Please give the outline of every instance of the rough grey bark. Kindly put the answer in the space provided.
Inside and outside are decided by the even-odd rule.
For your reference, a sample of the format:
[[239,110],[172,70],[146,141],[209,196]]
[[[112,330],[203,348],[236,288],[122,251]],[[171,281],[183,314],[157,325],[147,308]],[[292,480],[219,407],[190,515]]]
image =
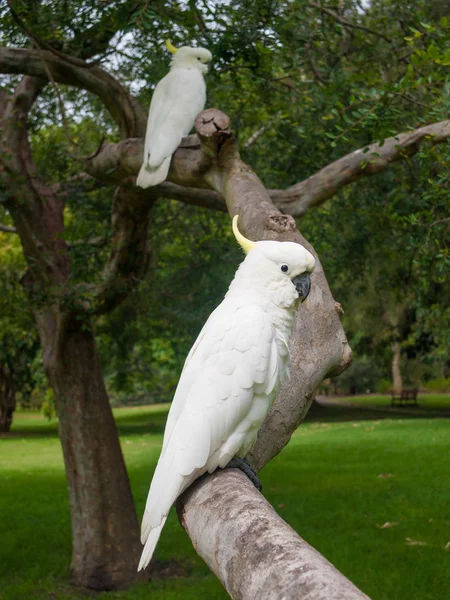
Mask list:
[[[88,319],[84,320],[77,319],[75,315],[64,320],[64,328],[56,326],[50,310],[42,311],[35,310],[37,323],[45,355],[44,366],[55,394],[57,412],[59,420],[59,434],[63,450],[71,511],[72,533],[72,556],[71,567],[72,579],[79,585],[90,589],[107,590],[121,589],[137,579],[136,562],[140,553],[139,526],[115,424],[104,383],[94,335]],[[53,349],[52,354],[47,353],[49,348]],[[57,318],[61,318],[61,313],[57,313]],[[54,338],[56,332],[60,340]]]
[[233,599],[286,600],[367,600],[368,596],[359,590],[330,563],[287,525],[251,483],[245,475],[236,469],[228,469],[201,480],[189,488],[177,505],[179,517],[199,554],[216,574]]

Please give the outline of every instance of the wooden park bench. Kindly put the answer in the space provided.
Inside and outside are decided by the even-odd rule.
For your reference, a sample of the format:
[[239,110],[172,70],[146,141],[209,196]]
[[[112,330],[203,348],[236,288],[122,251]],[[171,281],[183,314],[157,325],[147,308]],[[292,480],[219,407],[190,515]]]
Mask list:
[[418,389],[403,389],[400,394],[399,394],[393,390],[391,392],[391,406],[409,406],[411,405],[418,406],[417,397]]

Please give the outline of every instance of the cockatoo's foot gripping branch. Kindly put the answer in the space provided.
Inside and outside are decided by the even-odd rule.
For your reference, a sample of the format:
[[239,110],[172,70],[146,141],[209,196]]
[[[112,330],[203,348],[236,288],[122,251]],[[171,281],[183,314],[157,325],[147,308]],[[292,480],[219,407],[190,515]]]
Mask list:
[[260,493],[262,490],[262,485],[258,477],[256,472],[253,468],[249,461],[245,458],[234,457],[228,464],[225,468],[237,468],[241,470],[250,480],[258,490]]

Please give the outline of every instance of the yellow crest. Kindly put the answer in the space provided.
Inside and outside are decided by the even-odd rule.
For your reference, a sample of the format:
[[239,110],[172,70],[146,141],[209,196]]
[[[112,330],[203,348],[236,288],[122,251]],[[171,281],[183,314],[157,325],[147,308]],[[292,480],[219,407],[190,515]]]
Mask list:
[[165,42],[166,47],[169,52],[173,54],[175,54],[178,50],[177,48],[173,46],[173,45],[169,39],[168,38]]
[[246,254],[247,254],[255,247],[256,243],[244,237],[239,231],[237,223],[238,221],[238,215],[234,215],[232,222],[232,229],[236,239],[239,244]]

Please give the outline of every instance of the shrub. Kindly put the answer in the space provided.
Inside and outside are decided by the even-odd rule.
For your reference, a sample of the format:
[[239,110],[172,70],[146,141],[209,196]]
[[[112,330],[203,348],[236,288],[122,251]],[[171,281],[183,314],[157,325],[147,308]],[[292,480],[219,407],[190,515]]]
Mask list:
[[436,392],[450,392],[450,378],[439,378],[437,379],[431,380],[425,383],[424,387],[428,390]]
[[372,360],[365,356],[362,356],[354,359],[350,367],[339,376],[336,382],[339,389],[351,394],[362,393],[369,393],[373,392],[378,388],[380,376],[379,370]]

